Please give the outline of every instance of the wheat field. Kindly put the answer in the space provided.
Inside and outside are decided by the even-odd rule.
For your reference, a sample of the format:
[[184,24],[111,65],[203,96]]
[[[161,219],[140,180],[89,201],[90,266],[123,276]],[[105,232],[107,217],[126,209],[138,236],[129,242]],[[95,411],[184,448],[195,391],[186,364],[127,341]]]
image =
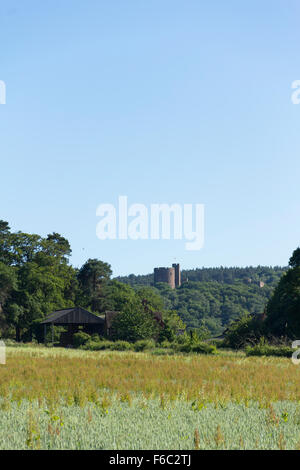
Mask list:
[[246,357],[241,354],[224,353],[217,356],[193,355],[155,356],[150,353],[116,352],[93,352],[52,348],[22,348],[7,348],[7,364],[0,367],[0,449],[186,449],[297,449],[300,445],[300,368],[285,358]]

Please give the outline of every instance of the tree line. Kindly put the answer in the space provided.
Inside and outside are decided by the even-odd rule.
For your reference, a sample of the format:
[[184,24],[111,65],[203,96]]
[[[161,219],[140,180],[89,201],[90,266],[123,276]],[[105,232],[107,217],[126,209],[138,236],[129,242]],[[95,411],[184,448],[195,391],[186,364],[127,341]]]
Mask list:
[[112,274],[111,266],[107,263],[97,259],[88,259],[80,269],[74,268],[70,263],[71,248],[67,239],[55,232],[44,237],[38,235],[11,231],[8,222],[0,220],[0,333],[3,338],[14,338],[19,341],[41,340],[42,336],[41,321],[53,311],[76,306],[81,306],[98,315],[103,313],[107,310],[114,310],[122,313],[115,329],[115,339],[124,339],[133,341],[156,336],[161,333],[157,332],[157,323],[148,312],[160,311],[163,316],[165,324],[164,334],[171,336],[180,328],[184,327],[183,323],[175,312],[165,308],[163,298],[151,289],[142,286],[136,289],[111,278]]
[[300,339],[300,248],[297,248],[293,253],[290,259],[288,269],[282,276],[272,295],[266,305],[262,318],[248,315],[245,315],[229,326],[225,340],[226,345],[231,347],[238,348],[250,345],[261,344],[263,352],[265,343],[266,342],[278,344]]
[[214,336],[220,335],[231,323],[247,315],[253,315],[262,313],[281,277],[286,272],[287,268],[258,266],[241,268],[236,267],[202,268],[182,271],[182,286],[174,290],[164,283],[157,284],[154,288],[154,281],[153,274],[141,276],[130,275],[126,277],[117,277],[118,281],[135,287],[140,286],[150,286],[163,297],[166,308],[176,310],[189,329],[198,329]]
[[161,312],[166,326],[164,333],[169,340],[178,330],[190,329],[197,330],[202,338],[219,335],[234,322],[243,321],[263,312],[268,304],[268,314],[275,334],[279,334],[296,331],[299,285],[300,279],[297,252],[295,252],[288,268],[275,267],[217,268],[205,268],[186,271],[182,272],[183,283],[178,289],[172,289],[164,283],[153,286],[153,275],[120,277],[113,279],[111,265],[97,259],[88,259],[79,270],[70,264],[71,247],[67,239],[57,233],[50,234],[45,237],[21,232],[12,232],[7,222],[0,220],[0,333],[2,337],[15,338],[19,341],[41,340],[42,334],[40,323],[47,315],[56,310],[80,305],[98,315],[103,314],[107,309],[121,312],[115,332],[116,339],[135,341],[135,340],[158,336],[157,323],[149,313],[157,311]]

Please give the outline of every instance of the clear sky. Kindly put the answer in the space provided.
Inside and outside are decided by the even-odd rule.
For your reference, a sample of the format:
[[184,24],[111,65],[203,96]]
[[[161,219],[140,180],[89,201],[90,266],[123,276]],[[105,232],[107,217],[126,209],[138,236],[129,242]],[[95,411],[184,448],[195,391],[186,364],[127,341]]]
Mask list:
[[[176,258],[184,268],[208,266],[286,265],[293,250],[299,245],[300,225],[300,195],[299,186],[300,164],[300,107],[291,103],[291,83],[300,78],[300,0],[180,0],[56,0],[0,0],[0,80],[5,81],[7,89],[6,105],[0,105],[0,176],[1,218],[8,221],[13,229],[44,235],[56,231],[68,238],[73,250],[72,263],[78,267],[89,257],[102,259],[112,265],[114,275],[151,272],[154,266],[170,266]],[[127,195],[130,203],[205,203],[205,244],[203,250],[191,252],[185,250],[184,241],[148,240],[118,240],[100,241],[96,236],[96,207],[102,203],[117,204],[119,195]]]

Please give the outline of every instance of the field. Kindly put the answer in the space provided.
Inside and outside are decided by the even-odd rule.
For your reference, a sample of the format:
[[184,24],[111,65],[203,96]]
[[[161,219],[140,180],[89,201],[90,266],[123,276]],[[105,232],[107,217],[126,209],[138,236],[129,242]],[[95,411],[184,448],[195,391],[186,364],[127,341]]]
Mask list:
[[246,357],[242,354],[224,353],[217,356],[191,355],[160,356],[149,353],[117,352],[92,352],[54,348],[7,348],[7,364],[0,367],[0,449],[271,449],[300,449],[300,368],[292,364],[291,359],[281,358]]

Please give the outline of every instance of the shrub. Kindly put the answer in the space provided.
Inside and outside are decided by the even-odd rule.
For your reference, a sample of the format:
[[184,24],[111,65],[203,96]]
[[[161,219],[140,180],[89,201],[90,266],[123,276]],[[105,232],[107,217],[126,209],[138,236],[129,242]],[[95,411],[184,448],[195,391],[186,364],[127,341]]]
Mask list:
[[6,338],[8,339],[3,339],[4,343],[6,347],[19,347],[26,348],[26,347],[30,348],[37,347],[37,348],[44,347],[44,344],[40,344],[35,342],[30,342],[26,343],[20,342],[16,342],[15,340]]
[[211,339],[213,340],[209,340],[208,344],[215,346],[218,348],[222,348],[225,347],[224,339]]
[[262,340],[260,343],[252,347],[248,346],[247,348],[246,346],[246,355],[249,356],[267,356],[286,357],[290,358],[293,354],[294,350],[288,346],[283,345],[279,346],[270,345],[265,342]]
[[198,342],[200,343],[194,344],[191,347],[191,351],[195,353],[208,354],[215,354],[217,353],[217,349],[215,345],[211,344],[204,343]]
[[86,333],[81,331],[82,332],[75,333],[73,336],[73,343],[75,347],[79,347],[85,344],[91,339],[89,334]]
[[191,342],[180,345],[173,344],[174,349],[178,352],[189,353],[212,354],[216,354],[217,353],[217,349],[213,344],[209,344],[201,342],[195,343]]
[[265,333],[266,329],[264,322],[261,322],[258,318],[246,315],[230,325],[225,336],[223,347],[229,347],[235,349],[243,348],[247,346],[256,344]]
[[176,336],[175,340],[174,341],[175,344],[185,344],[189,343],[190,339],[190,338],[186,331],[184,334]]
[[162,348],[156,348],[151,351],[151,355],[158,356],[162,356],[173,355],[175,354],[174,350],[170,349]]
[[174,344],[174,349],[179,352],[182,352],[187,353],[191,352],[191,350],[192,346],[190,342],[186,342],[188,343],[180,344]]
[[81,348],[85,350],[97,351],[104,350],[110,350],[113,344],[113,342],[109,341],[97,341],[89,340],[88,342],[84,344]]
[[153,349],[155,348],[155,342],[152,340],[139,340],[141,341],[137,341],[133,346],[135,351],[138,352]]
[[120,351],[124,351],[133,350],[133,345],[130,343],[126,341],[124,341],[118,340],[120,341],[113,342],[110,347],[111,350]]

